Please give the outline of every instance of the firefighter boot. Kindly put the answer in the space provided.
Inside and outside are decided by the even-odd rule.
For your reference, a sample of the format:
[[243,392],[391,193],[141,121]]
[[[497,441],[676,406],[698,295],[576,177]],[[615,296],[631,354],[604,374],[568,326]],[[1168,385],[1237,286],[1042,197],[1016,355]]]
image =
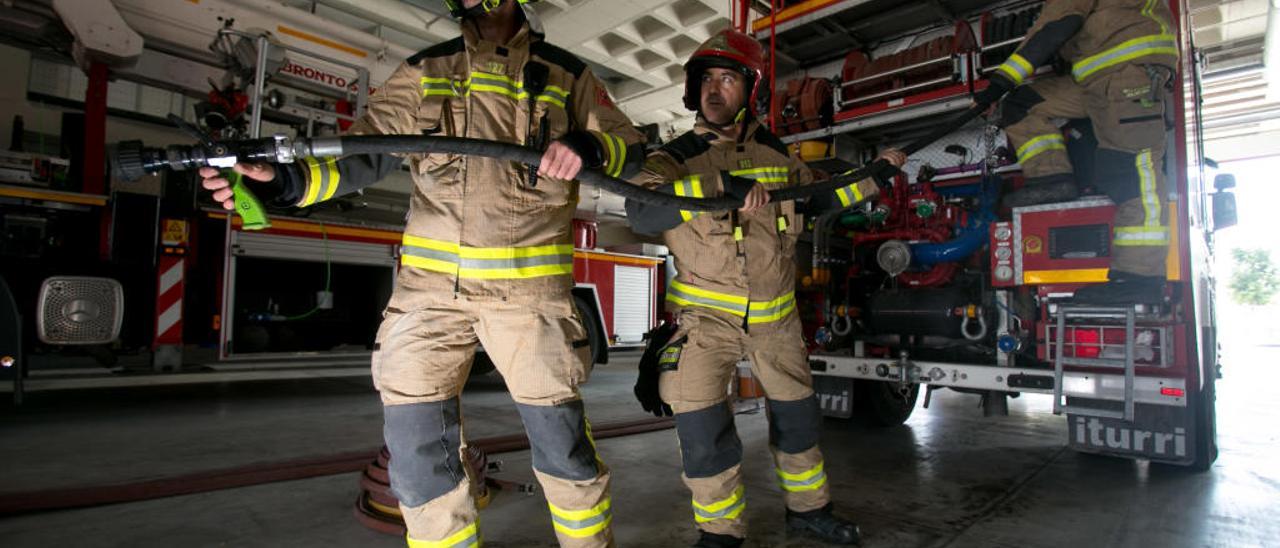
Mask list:
[[693,545],[693,548],[737,548],[743,545],[744,539],[729,535],[718,534],[702,531],[699,540]]
[[821,508],[806,512],[795,512],[788,509],[786,515],[786,520],[788,531],[794,533],[804,533],[835,545],[856,545],[860,543],[860,531],[857,525],[833,514],[833,504],[829,503]]
[[1074,200],[1080,193],[1074,180],[1069,177],[1051,177],[1041,181],[1028,181],[1025,186],[1005,196],[1003,202],[1005,207],[1013,208],[1068,201]]
[[1074,293],[1073,301],[1082,304],[1111,304],[1118,305],[1141,304],[1157,304],[1163,302],[1165,281],[1165,276],[1144,276],[1117,271],[1113,271],[1110,281],[1104,284],[1082,287]]

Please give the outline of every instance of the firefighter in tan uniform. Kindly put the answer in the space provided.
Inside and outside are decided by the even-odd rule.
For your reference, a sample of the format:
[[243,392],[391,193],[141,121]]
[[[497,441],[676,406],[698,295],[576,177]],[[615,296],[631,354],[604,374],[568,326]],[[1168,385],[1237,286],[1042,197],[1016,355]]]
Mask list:
[[[1025,187],[1007,196],[1004,203],[1013,208],[1074,199],[1078,193],[1063,134],[1054,119],[1090,119],[1100,144],[1095,156],[1096,183],[1117,205],[1109,283],[1077,290],[1075,300],[1100,304],[1157,302],[1162,299],[1170,234],[1165,213],[1166,188],[1165,165],[1167,90],[1178,61],[1178,42],[1167,0],[1049,0],[1019,49],[992,74],[991,87],[979,94],[979,102],[992,101],[1013,90],[1003,104],[1002,120],[1027,178]],[[1057,53],[1072,64],[1070,76],[1049,76],[1021,86],[1039,66],[1046,64]]]
[[[770,444],[779,483],[785,493],[788,528],[804,531],[836,544],[858,543],[858,526],[833,514],[818,436],[822,418],[814,393],[795,300],[795,244],[804,224],[794,202],[768,203],[768,189],[813,182],[811,174],[753,114],[762,84],[763,59],[759,43],[744,34],[727,29],[703,43],[686,64],[685,106],[700,113],[695,128],[651,154],[633,182],[679,196],[710,197],[728,194],[745,199],[740,211],[692,212],[628,201],[625,208],[634,231],[662,235],[674,255],[679,275],[667,289],[667,308],[678,315],[679,328],[657,359],[657,370],[643,371],[636,391],[646,409],[660,414],[665,400],[674,410],[683,463],[683,479],[692,492],[693,515],[701,535],[696,547],[741,546],[746,532],[744,491],[741,468],[742,446],[735,429],[726,389],[738,361],[747,356],[766,393],[770,419]],[[809,211],[849,206],[879,192],[870,179],[810,200]],[[906,158],[896,152],[889,155],[899,166]]]
[[[536,19],[514,0],[468,0],[462,5],[446,2],[462,23],[462,37],[426,49],[406,61],[371,98],[367,113],[349,130],[353,134],[426,134],[468,137],[547,146],[539,172],[508,161],[441,154],[397,156],[383,155],[313,158],[289,166],[239,165],[236,169],[276,192],[276,202],[304,207],[369,186],[406,162],[415,180],[397,283],[378,333],[372,363],[374,381],[384,403],[386,443],[391,453],[391,484],[407,524],[410,547],[469,547],[479,542],[478,516],[461,454],[463,438],[459,398],[478,344],[482,344],[507,383],[531,442],[533,467],[547,497],[553,527],[562,546],[612,546],[609,470],[595,453],[578,388],[590,373],[588,338],[571,298],[573,255],[571,228],[579,187],[573,179],[581,166],[598,167],[617,177],[636,173],[643,160],[642,137],[612,102],[602,84],[578,58],[543,41]],[[233,206],[226,182],[210,170],[204,183],[225,206]]]

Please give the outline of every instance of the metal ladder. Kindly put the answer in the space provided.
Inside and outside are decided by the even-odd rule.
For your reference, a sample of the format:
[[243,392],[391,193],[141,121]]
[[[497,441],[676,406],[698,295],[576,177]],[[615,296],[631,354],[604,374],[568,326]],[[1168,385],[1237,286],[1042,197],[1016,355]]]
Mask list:
[[[1082,305],[1058,304],[1056,314],[1056,334],[1054,360],[1054,391],[1053,414],[1068,413],[1094,417],[1120,419],[1130,422],[1134,421],[1135,397],[1135,354],[1136,316],[1140,305],[1123,307],[1105,307]],[[1124,406],[1122,411],[1085,406],[1064,404],[1064,365],[1073,365],[1121,369],[1124,373]],[[1064,345],[1068,321],[1078,319],[1124,320],[1125,330],[1124,359],[1064,357]]]

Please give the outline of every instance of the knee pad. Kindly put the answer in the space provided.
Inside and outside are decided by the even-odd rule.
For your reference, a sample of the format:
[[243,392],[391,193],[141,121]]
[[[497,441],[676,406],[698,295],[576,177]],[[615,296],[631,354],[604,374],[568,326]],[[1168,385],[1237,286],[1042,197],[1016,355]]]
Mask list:
[[794,401],[778,401],[767,398],[766,402],[770,415],[769,432],[771,445],[788,454],[797,454],[818,445],[822,417],[816,396],[812,396]]
[[461,442],[459,402],[454,398],[446,401],[388,406],[384,406],[384,437],[391,455],[389,473],[392,491],[401,503],[408,507],[416,507],[442,496],[457,487],[459,483],[467,479],[459,453]]
[[1137,198],[1141,195],[1141,183],[1137,169],[1137,155],[1133,153],[1103,148],[1099,148],[1095,154],[1095,186],[1109,197],[1118,205],[1130,200]]
[[727,402],[723,402],[704,409],[675,415],[684,472],[689,478],[702,478],[715,476],[741,462],[743,451],[741,442],[737,435],[732,413]]
[[1027,117],[1031,108],[1045,100],[1029,86],[1019,86],[1004,99],[1001,103],[999,115],[999,127],[1006,127],[1016,124]]
[[582,481],[596,478],[600,474],[595,448],[588,436],[582,400],[551,406],[539,406],[516,403],[517,408],[529,438],[532,452],[532,465],[535,470],[557,478]]

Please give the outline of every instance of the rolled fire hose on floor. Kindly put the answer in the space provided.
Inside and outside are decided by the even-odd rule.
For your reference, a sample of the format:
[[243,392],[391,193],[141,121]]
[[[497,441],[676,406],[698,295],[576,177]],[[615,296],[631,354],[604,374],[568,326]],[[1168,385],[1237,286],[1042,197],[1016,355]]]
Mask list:
[[[226,469],[201,472],[137,482],[0,494],[0,517],[35,512],[61,510],[140,501],[279,482],[348,473],[367,470],[371,460],[376,463],[380,450],[368,450],[324,456],[254,464]],[[593,438],[598,440],[672,428],[675,420],[668,418],[651,418],[599,424],[592,427]],[[469,444],[489,455],[522,450],[529,448],[527,437],[521,434],[469,440]]]

